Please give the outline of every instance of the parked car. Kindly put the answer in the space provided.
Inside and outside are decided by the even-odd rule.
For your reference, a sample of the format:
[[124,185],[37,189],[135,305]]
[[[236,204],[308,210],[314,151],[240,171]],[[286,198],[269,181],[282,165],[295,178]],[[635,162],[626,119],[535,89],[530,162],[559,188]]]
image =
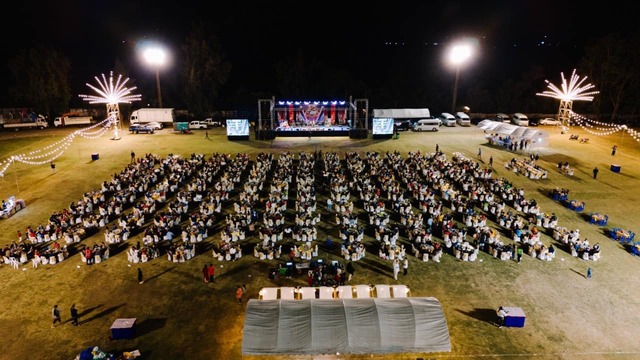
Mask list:
[[551,125],[555,126],[562,125],[562,122],[553,118],[544,118],[543,120],[542,118],[539,122],[540,125]]
[[151,127],[155,130],[159,130],[163,129],[163,124],[159,122],[149,122],[144,124]]
[[129,131],[132,133],[138,134],[142,133],[153,134],[155,130],[154,128],[146,124],[134,124],[129,127]]
[[204,121],[200,121],[197,120],[189,122],[188,128],[191,129],[207,129],[208,126],[207,125]]
[[222,120],[215,120],[211,118],[208,118],[204,120],[204,124],[205,122],[208,128],[219,127],[223,127],[225,126]]
[[535,127],[540,125],[540,119],[536,118],[529,118],[528,125],[528,126],[532,126]]

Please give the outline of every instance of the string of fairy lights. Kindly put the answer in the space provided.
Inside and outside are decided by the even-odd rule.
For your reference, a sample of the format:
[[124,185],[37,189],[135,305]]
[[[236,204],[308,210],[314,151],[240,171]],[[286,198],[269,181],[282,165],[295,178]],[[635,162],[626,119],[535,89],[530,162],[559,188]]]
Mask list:
[[573,112],[571,114],[577,125],[581,127],[585,131],[590,134],[598,136],[602,136],[611,135],[622,131],[626,131],[634,140],[640,142],[640,134],[639,132],[624,125],[607,123],[594,120],[588,118]]
[[50,163],[58,158],[65,153],[66,149],[72,144],[73,140],[77,137],[92,139],[96,139],[104,135],[114,123],[116,119],[113,115],[104,120],[88,127],[75,131],[58,141],[41,149],[35,150],[25,154],[13,155],[4,161],[0,168],[0,177],[4,177],[6,171],[14,162],[18,162],[30,165],[41,165]]
[[[112,114],[104,120],[95,124],[73,132],[62,139],[41,149],[33,151],[27,154],[13,155],[7,159],[0,163],[0,177],[3,177],[8,167],[16,162],[32,165],[40,165],[51,163],[62,155],[71,144],[76,137],[81,137],[89,139],[96,139],[103,136],[109,129],[113,127],[116,140],[120,138],[117,136],[118,130],[118,117]],[[94,77],[99,86],[95,86],[88,83],[86,85],[99,95],[79,95],[83,100],[92,104],[101,103],[109,105],[116,105],[119,103],[128,103],[141,100],[141,95],[131,93],[136,87],[129,88],[125,85],[129,82],[129,78],[124,79],[120,74],[114,82],[113,70],[108,79],[103,73],[100,79],[98,76]]]

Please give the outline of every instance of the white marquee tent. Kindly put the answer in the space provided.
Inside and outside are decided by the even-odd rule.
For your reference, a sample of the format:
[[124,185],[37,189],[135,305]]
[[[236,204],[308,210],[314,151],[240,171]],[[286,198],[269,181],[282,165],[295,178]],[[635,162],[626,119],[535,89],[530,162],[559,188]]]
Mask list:
[[401,109],[373,109],[373,118],[392,118],[396,119],[429,118],[431,116],[428,108],[405,108]]
[[297,300],[263,300],[251,299],[248,303],[245,318],[242,345],[242,354],[337,354],[352,353],[357,354],[423,352],[451,352],[451,344],[447,325],[443,310],[438,300],[430,297],[422,298],[410,298],[315,299]]
[[484,130],[485,133],[489,134],[497,134],[505,136],[509,136],[514,140],[530,140],[530,147],[545,147],[549,146],[549,135],[546,131],[527,127],[519,126],[491,120],[483,120],[477,125],[479,129]]

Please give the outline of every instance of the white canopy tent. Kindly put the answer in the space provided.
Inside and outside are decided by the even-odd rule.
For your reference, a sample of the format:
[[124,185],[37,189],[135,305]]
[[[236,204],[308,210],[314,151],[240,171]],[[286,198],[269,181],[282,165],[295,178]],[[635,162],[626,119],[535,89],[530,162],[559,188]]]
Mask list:
[[243,333],[242,350],[243,354],[321,354],[352,353],[357,354],[423,352],[451,352],[451,344],[447,325],[443,310],[438,300],[430,298],[383,298],[282,300],[262,300],[252,299],[248,302]]
[[496,134],[511,138],[511,140],[530,140],[530,148],[539,147],[549,147],[549,135],[546,131],[537,129],[510,124],[489,120],[483,120],[478,124],[478,128],[489,134]]
[[430,118],[431,116],[428,108],[407,108],[403,109],[373,109],[373,118],[383,118],[406,119],[411,119]]

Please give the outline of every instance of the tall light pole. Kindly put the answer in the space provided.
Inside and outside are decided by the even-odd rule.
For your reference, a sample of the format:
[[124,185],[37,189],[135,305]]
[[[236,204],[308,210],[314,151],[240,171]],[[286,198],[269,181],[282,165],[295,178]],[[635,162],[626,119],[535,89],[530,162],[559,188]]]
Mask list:
[[455,44],[450,48],[449,53],[449,62],[455,66],[455,78],[453,92],[452,110],[452,114],[455,114],[456,108],[457,94],[459,78],[460,70],[461,65],[465,63],[472,56],[473,50],[472,44],[468,41]]
[[157,98],[158,103],[158,107],[162,108],[162,99],[160,81],[160,77],[159,73],[160,69],[166,62],[167,55],[164,49],[156,46],[157,47],[150,47],[145,50],[143,54],[145,61],[150,65],[154,66],[156,71]]

